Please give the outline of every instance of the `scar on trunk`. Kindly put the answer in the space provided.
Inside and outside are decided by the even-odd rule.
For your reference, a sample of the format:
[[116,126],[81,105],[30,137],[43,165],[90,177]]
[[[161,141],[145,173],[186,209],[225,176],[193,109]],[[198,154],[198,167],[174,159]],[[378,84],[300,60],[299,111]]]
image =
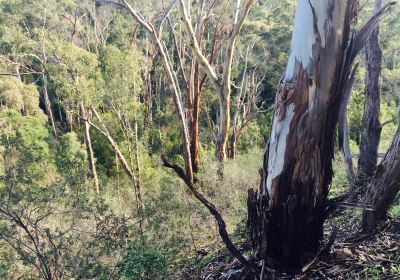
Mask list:
[[283,120],[286,114],[286,109],[289,102],[293,96],[295,92],[295,85],[292,83],[280,83],[278,90],[276,102],[276,115],[279,121]]

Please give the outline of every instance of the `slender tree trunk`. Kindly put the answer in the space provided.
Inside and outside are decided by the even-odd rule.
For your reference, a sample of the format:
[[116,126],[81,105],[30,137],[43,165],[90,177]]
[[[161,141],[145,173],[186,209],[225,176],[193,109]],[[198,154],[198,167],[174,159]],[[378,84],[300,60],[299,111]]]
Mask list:
[[[137,122],[135,120],[134,129],[134,148],[135,166],[134,181],[136,198],[137,208],[138,215],[140,220],[139,222],[140,230],[143,239],[143,225],[145,217],[144,216],[144,211],[145,209],[142,196],[142,193],[140,177],[140,170],[139,149],[138,128]],[[133,171],[133,166],[132,169]]]
[[42,93],[45,105],[46,113],[51,124],[55,138],[57,138],[57,132],[54,119],[53,112],[51,106],[50,100],[48,94],[47,87],[48,89],[47,76],[48,75],[44,74],[42,76],[43,82]]
[[20,68],[18,63],[14,63],[12,64],[13,68],[12,73],[14,77],[15,77],[19,80],[21,81]]
[[353,70],[350,76],[349,81],[343,93],[342,103],[341,103],[339,111],[338,129],[339,141],[339,148],[342,152],[344,160],[345,167],[346,173],[349,181],[352,186],[356,179],[353,164],[352,156],[350,148],[349,137],[348,119],[347,117],[348,105],[350,98],[353,85],[358,67],[357,64],[353,69]]
[[382,161],[379,165],[373,180],[369,185],[365,201],[365,205],[371,205],[374,209],[373,211],[365,210],[362,216],[362,228],[364,232],[372,232],[376,226],[378,222],[384,219],[388,211],[394,202],[400,190],[400,125],[398,129],[390,148]]
[[144,120],[144,129],[146,130],[150,127],[152,126],[153,122],[152,116],[153,114],[152,109],[153,103],[152,105],[153,94],[154,86],[153,88],[153,83],[154,69],[151,69],[151,70],[145,73],[145,90],[144,103],[145,107]]
[[[233,18],[232,27],[228,40],[224,63],[222,79],[219,78],[210,63],[201,51],[197,38],[191,24],[190,15],[184,1],[180,0],[180,4],[184,28],[185,28],[189,41],[189,44],[199,63],[211,81],[218,94],[219,104],[218,131],[216,139],[216,145],[215,156],[217,161],[221,162],[226,159],[226,153],[228,138],[230,127],[230,107],[231,85],[231,71],[235,45],[237,37],[239,34],[244,21],[250,9],[254,2],[254,0],[246,0],[242,2],[241,0],[236,0],[235,3]],[[222,169],[221,167],[218,173],[221,173]]]
[[275,105],[274,119],[269,141],[265,151],[262,181],[258,196],[251,189],[248,202],[249,223],[255,254],[260,259],[271,260],[280,266],[298,269],[310,262],[318,253],[321,244],[327,197],[332,177],[332,160],[334,152],[334,138],[340,104],[344,89],[348,81],[352,61],[364,42],[358,35],[353,48],[348,48],[351,23],[356,15],[357,1],[327,0],[298,0],[290,54],[285,74],[279,85]]
[[68,108],[65,108],[64,113],[65,111],[65,128],[66,132],[71,132],[72,130],[73,123],[73,119],[72,115],[68,110]]
[[80,114],[83,120],[84,138],[85,146],[86,148],[89,167],[90,175],[94,182],[95,188],[97,193],[99,193],[100,192],[98,179],[97,172],[95,164],[95,160],[93,150],[90,134],[90,126],[88,122],[86,121],[88,117],[86,114],[85,108],[83,102],[81,102],[79,106],[80,106]]
[[144,28],[148,31],[152,41],[157,49],[169,83],[169,87],[172,94],[173,99],[178,119],[178,123],[179,123],[183,149],[182,153],[185,164],[185,170],[187,178],[192,181],[193,179],[193,173],[191,156],[190,149],[190,138],[187,125],[187,122],[181,98],[181,93],[179,87],[176,82],[176,76],[163,44],[160,37],[159,30],[156,30],[155,26],[151,23],[147,21],[135,10],[132,7],[126,0],[122,0],[125,6],[135,20]]
[[198,173],[200,164],[199,149],[199,129],[200,107],[201,92],[200,89],[200,76],[199,65],[196,61],[194,68],[195,68],[194,73],[194,83],[193,87],[194,91],[193,110],[193,115],[191,127],[191,148],[192,164],[193,172]]
[[[381,125],[379,120],[380,110],[380,79],[382,59],[382,51],[379,45],[379,27],[377,27],[366,44],[365,50],[367,67],[366,66],[365,87],[365,100],[363,118],[363,128],[360,146],[360,154],[358,162],[358,181],[360,184],[372,178],[376,170],[378,155],[378,149],[381,132]],[[382,0],[376,0],[375,14],[381,7],[382,5]]]
[[88,124],[95,129],[104,136],[105,136],[110,145],[116,154],[127,176],[133,181],[135,180],[135,175],[132,170],[125,157],[122,153],[118,146],[118,145],[114,139],[113,139],[104,123],[103,123],[101,118],[100,116],[94,108],[91,108],[94,114],[101,124],[102,128],[99,127],[94,124],[89,120],[86,120]]
[[216,140],[216,148],[215,157],[218,162],[224,161],[226,158],[226,151],[227,147],[228,137],[230,126],[230,92],[231,94],[230,84],[224,86],[224,88],[219,96],[219,100],[218,125],[218,132]]
[[353,165],[352,156],[350,148],[349,139],[348,123],[347,116],[347,112],[344,116],[345,119],[343,129],[344,138],[343,141],[343,145],[342,150],[343,148],[343,154],[345,165],[346,173],[349,180],[352,184],[355,180],[355,174]]
[[175,104],[175,108],[177,112],[179,123],[181,131],[182,144],[183,148],[183,156],[185,163],[185,168],[187,176],[193,181],[193,173],[191,156],[190,151],[190,138],[189,133],[187,127],[186,119],[183,108],[182,102],[172,71],[163,46],[154,33],[153,38],[155,44],[157,44],[164,68],[168,77],[169,82],[171,90],[173,94],[173,99]]
[[228,157],[231,159],[235,159],[237,154],[237,144],[236,146],[237,140],[237,136],[235,131],[233,131],[230,137],[229,143],[229,147],[228,152],[229,150]]

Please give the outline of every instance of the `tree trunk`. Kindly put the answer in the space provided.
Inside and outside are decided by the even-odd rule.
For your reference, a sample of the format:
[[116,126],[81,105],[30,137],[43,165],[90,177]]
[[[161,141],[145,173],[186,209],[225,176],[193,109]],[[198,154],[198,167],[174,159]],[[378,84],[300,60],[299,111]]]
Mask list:
[[169,87],[172,94],[176,112],[178,117],[178,123],[179,123],[183,149],[182,153],[185,164],[185,170],[187,178],[192,181],[193,179],[193,173],[191,156],[190,149],[190,138],[187,125],[187,121],[184,110],[181,98],[181,93],[179,87],[176,82],[176,74],[174,71],[167,54],[162,40],[159,36],[160,34],[158,29],[157,31],[153,24],[147,21],[135,10],[132,7],[126,0],[122,0],[126,8],[130,13],[135,20],[144,28],[149,32],[152,41],[157,49],[169,83]]
[[152,109],[153,89],[154,91],[153,83],[153,79],[155,70],[154,69],[154,65],[153,68],[149,71],[144,74],[145,75],[144,80],[144,88],[145,86],[144,95],[144,106],[145,110],[144,115],[144,129],[146,130],[150,127],[152,126],[153,122],[152,116],[153,114]]
[[[365,50],[367,67],[366,66],[365,87],[365,100],[363,118],[363,128],[360,146],[360,154],[358,162],[358,181],[360,184],[372,178],[376,170],[378,155],[378,149],[381,132],[381,125],[379,120],[380,110],[380,79],[382,59],[382,51],[379,45],[379,27],[377,27],[366,44]],[[382,0],[376,0],[375,13],[382,7]]]
[[235,159],[237,154],[237,135],[235,131],[233,131],[230,137],[229,142],[229,147],[228,152],[229,150],[228,157],[231,159]]
[[[216,147],[215,156],[217,161],[220,162],[224,161],[226,158],[226,151],[228,139],[228,135],[230,127],[230,100],[227,99],[227,95],[223,94],[223,98],[221,98],[219,102],[218,123],[218,132],[216,140]],[[229,95],[230,98],[230,92]]]
[[379,165],[373,180],[372,181],[369,186],[365,201],[365,205],[370,205],[375,209],[372,211],[364,210],[362,217],[362,228],[364,232],[372,232],[378,222],[386,217],[387,212],[395,201],[397,194],[400,190],[400,126],[399,126],[391,146],[388,151],[383,160]]
[[91,178],[93,179],[96,191],[98,193],[100,192],[98,179],[97,172],[95,164],[95,160],[93,150],[90,134],[90,126],[88,122],[86,121],[88,117],[86,114],[85,108],[83,102],[81,102],[79,106],[80,106],[80,114],[83,120],[84,137],[84,141],[87,153],[88,162],[89,166],[89,170]]
[[345,119],[343,130],[344,137],[343,142],[343,154],[345,165],[346,172],[349,182],[352,183],[355,181],[355,174],[353,165],[352,156],[350,148],[349,139],[348,123],[347,116],[347,112],[344,117]]
[[48,84],[47,81],[47,77],[44,73],[42,76],[43,82],[42,93],[45,105],[46,113],[51,124],[55,138],[57,138],[57,132],[56,128],[53,114],[50,101],[48,94],[47,88]]
[[200,76],[199,65],[196,61],[194,68],[195,68],[194,73],[194,83],[193,87],[194,91],[193,110],[193,113],[191,127],[191,150],[192,164],[193,172],[197,173],[199,170],[200,161],[199,154],[199,129],[200,107],[201,92],[200,89]]
[[122,153],[118,146],[117,142],[113,139],[104,123],[103,122],[100,116],[97,112],[95,108],[91,108],[92,111],[101,124],[102,125],[102,129],[94,124],[89,120],[86,120],[88,124],[95,129],[104,136],[106,137],[107,141],[108,141],[120,162],[127,176],[134,182],[135,180],[135,175],[132,170],[125,157]]
[[349,81],[343,93],[342,102],[340,106],[339,113],[338,128],[339,148],[342,152],[344,160],[345,168],[348,179],[352,186],[355,181],[355,174],[353,166],[352,156],[350,148],[349,137],[348,119],[347,117],[348,105],[353,85],[358,67],[357,64],[353,69],[353,70],[350,76]]
[[355,15],[356,1],[326,0],[298,0],[290,55],[285,74],[279,85],[275,105],[275,111],[270,139],[265,151],[262,181],[258,198],[252,190],[249,194],[249,223],[255,254],[258,258],[271,260],[280,266],[298,269],[302,267],[315,257],[321,244],[327,197],[332,176],[332,161],[334,150],[334,136],[342,94],[348,79],[353,52],[350,56],[346,54],[351,23]]
[[67,132],[71,132],[73,128],[73,117],[71,113],[68,108],[66,108],[64,109],[65,115],[65,131]]
[[14,63],[12,64],[13,68],[12,72],[14,77],[16,77],[18,80],[23,81],[21,80],[20,69],[20,65],[18,63]]
[[[203,70],[211,81],[218,94],[219,104],[218,133],[216,139],[216,147],[215,156],[217,161],[221,162],[226,159],[226,152],[230,127],[230,107],[231,85],[231,78],[232,64],[236,40],[239,34],[244,21],[250,9],[254,2],[254,0],[244,0],[246,1],[236,0],[235,3],[234,12],[231,31],[229,35],[224,62],[222,80],[218,77],[214,69],[202,52],[194,31],[191,24],[190,15],[184,1],[180,0],[180,4],[184,28],[185,28],[189,41],[189,44]],[[219,173],[223,170],[220,167]]]

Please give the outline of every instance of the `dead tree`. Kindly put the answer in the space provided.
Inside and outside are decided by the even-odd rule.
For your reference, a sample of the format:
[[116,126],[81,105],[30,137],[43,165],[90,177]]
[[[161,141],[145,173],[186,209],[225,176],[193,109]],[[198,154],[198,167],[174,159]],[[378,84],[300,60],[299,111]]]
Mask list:
[[326,216],[327,198],[332,177],[332,160],[334,152],[334,138],[340,104],[351,73],[352,63],[381,18],[393,3],[389,4],[382,9],[355,35],[351,36],[353,23],[358,11],[358,1],[354,0],[345,1],[337,0],[298,0],[290,54],[286,70],[278,88],[273,123],[269,141],[265,151],[262,181],[259,193],[249,191],[249,223],[255,256],[281,267],[300,269],[315,259],[319,252],[323,235],[323,226]]
[[[379,25],[372,34],[367,43],[365,48],[366,60],[365,91],[365,98],[363,118],[363,126],[362,135],[360,143],[360,154],[358,162],[358,183],[362,184],[362,183],[372,178],[376,170],[378,155],[378,149],[382,127],[379,120],[380,110],[380,80],[382,61],[382,51],[379,44]],[[376,0],[374,13],[378,12],[382,5],[382,0]]]

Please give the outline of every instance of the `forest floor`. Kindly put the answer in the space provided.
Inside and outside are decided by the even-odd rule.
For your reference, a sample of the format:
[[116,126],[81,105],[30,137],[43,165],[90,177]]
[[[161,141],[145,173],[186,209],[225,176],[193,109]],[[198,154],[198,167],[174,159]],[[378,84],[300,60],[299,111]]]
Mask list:
[[[329,254],[316,260],[307,267],[303,268],[303,272],[299,275],[290,275],[267,269],[263,279],[366,279],[370,280],[379,279],[400,279],[400,215],[395,216],[382,225],[376,235],[359,235],[358,230],[358,218],[359,214],[354,211],[347,211],[326,222],[326,235],[328,240],[334,227],[338,229],[336,237]],[[236,260],[224,249],[215,250],[211,248],[207,248],[198,252],[198,258],[176,272],[174,279],[189,280],[199,279],[210,280],[252,280],[261,278],[247,275]],[[246,255],[250,255],[250,245],[246,241],[246,235],[244,230],[233,235],[237,244],[241,244],[240,248]]]

